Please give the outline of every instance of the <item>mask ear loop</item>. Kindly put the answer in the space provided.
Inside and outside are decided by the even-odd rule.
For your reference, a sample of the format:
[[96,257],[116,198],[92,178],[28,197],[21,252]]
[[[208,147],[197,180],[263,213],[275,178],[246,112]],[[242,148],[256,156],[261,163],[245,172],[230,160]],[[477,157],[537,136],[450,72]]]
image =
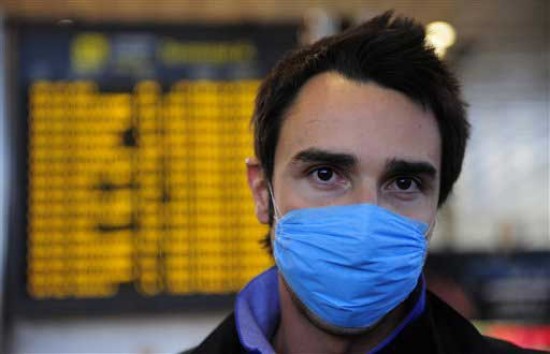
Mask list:
[[[432,232],[436,225],[437,221],[437,217],[436,216],[430,224],[426,232],[424,234],[424,239],[427,245],[430,241],[430,233]],[[426,251],[423,258],[422,264],[425,265],[426,259],[428,255],[428,252]],[[422,278],[425,284],[425,282],[424,275],[422,273]]]
[[274,218],[277,223],[280,219],[282,214],[281,214],[279,209],[276,203],[274,195],[273,190],[271,183],[268,183],[267,186],[268,190],[272,203],[273,204],[275,213],[274,214]]
[[424,236],[427,237],[429,237],[430,234],[434,229],[437,223],[437,217],[435,217],[432,223],[431,222]]

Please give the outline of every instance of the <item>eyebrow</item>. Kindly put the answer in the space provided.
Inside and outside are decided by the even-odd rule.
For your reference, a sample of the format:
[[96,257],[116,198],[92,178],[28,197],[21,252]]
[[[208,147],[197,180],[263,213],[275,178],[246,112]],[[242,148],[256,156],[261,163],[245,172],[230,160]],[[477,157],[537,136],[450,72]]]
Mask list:
[[294,156],[291,162],[293,164],[301,162],[306,163],[320,163],[340,166],[349,168],[357,165],[358,161],[354,155],[345,153],[337,153],[316,148],[310,148],[300,152]]
[[[346,153],[340,153],[324,150],[317,148],[310,148],[301,151],[292,158],[291,164],[304,163],[308,163],[325,164],[337,166],[344,168],[352,168],[358,164],[358,160],[355,155]],[[437,170],[431,163],[424,161],[412,161],[394,158],[386,161],[384,174],[387,176],[412,175],[418,175],[422,174],[434,179],[437,174]]]
[[409,161],[401,159],[391,159],[386,162],[385,170],[386,170],[385,174],[389,176],[407,175],[416,174],[422,174],[432,178],[435,178],[437,174],[436,168],[430,163],[423,161]]

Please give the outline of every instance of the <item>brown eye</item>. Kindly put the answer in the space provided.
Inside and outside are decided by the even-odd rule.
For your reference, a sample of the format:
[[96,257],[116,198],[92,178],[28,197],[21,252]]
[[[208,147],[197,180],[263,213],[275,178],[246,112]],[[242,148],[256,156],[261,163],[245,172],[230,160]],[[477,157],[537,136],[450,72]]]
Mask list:
[[350,186],[350,182],[338,169],[328,166],[320,166],[313,168],[307,172],[307,176],[311,187],[319,191],[324,192],[344,191]]
[[326,182],[331,180],[334,174],[333,170],[329,168],[320,168],[316,170],[316,177],[321,181]]
[[413,180],[409,178],[400,178],[395,181],[396,185],[397,188],[401,190],[409,190],[413,183]]

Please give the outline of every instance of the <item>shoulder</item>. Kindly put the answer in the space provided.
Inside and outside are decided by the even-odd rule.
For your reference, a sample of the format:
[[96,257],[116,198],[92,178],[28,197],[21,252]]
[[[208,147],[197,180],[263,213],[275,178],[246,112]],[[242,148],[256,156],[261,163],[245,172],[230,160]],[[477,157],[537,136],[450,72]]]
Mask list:
[[548,352],[530,349],[522,348],[515,345],[509,342],[489,337],[485,337],[486,341],[488,342],[491,349],[491,353],[509,353],[516,354],[514,353],[523,354],[531,354],[544,353],[548,353]]
[[454,348],[453,352],[463,353],[498,354],[543,353],[543,352],[521,348],[511,343],[489,337],[483,336],[475,327],[472,323],[457,312],[451,307],[432,293],[428,292],[428,309],[432,324],[436,332],[439,346],[445,348]]
[[183,352],[180,354],[197,354],[206,353],[210,354],[221,353],[244,353],[244,349],[240,342],[236,328],[234,314],[232,313],[224,319],[216,329],[212,332],[196,347]]

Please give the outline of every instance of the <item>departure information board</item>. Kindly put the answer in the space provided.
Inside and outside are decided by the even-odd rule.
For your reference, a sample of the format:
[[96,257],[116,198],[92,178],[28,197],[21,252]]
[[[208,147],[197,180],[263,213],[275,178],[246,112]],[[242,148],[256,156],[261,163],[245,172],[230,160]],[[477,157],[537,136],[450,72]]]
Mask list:
[[15,301],[20,312],[85,307],[96,300],[100,303],[139,303],[141,307],[155,302],[182,304],[190,297],[208,299],[208,295],[234,294],[249,280],[273,262],[258,242],[268,230],[255,219],[251,196],[246,185],[244,158],[253,155],[250,123],[255,95],[262,77],[282,53],[294,46],[296,26],[188,26],[177,28],[134,29],[126,28],[62,28],[43,26],[18,26],[15,38],[19,58],[18,77],[22,103],[18,117],[27,153],[23,186],[25,203],[22,232],[10,241],[17,256],[9,265],[24,264],[24,271],[16,272],[14,278],[21,291]]

